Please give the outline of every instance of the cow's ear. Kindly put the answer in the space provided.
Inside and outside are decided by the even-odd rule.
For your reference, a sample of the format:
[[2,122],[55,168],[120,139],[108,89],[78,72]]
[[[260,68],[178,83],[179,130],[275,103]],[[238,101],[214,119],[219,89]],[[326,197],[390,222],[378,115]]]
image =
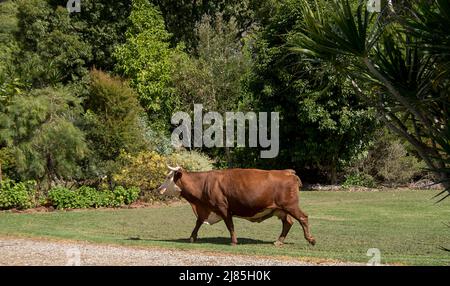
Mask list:
[[175,181],[179,180],[182,176],[182,169],[179,169],[181,170],[176,171],[174,175],[174,181]]

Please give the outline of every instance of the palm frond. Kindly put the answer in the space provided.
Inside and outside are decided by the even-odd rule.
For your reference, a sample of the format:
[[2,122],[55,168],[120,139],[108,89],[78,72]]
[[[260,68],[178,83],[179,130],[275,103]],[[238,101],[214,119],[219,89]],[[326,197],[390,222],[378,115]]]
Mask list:
[[[336,0],[329,2],[316,0],[313,8],[310,4],[308,0],[301,1],[302,18],[300,22],[301,31],[292,37],[290,44],[291,50],[296,52],[328,59],[340,55],[364,56],[368,54],[368,50],[373,44],[374,39],[379,34],[369,30],[370,27],[375,27],[372,23],[375,16],[370,14],[367,10],[365,4],[361,2],[355,12],[352,8],[348,0]],[[322,7],[329,7],[326,10]]]

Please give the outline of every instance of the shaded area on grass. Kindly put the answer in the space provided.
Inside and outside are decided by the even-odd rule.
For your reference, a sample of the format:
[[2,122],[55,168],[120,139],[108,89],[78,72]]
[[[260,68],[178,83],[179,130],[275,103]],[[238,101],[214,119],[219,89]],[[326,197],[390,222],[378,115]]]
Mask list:
[[[196,242],[192,243],[189,238],[169,239],[148,239],[137,237],[130,237],[125,240],[145,241],[164,242],[175,243],[204,244],[202,243],[209,244],[214,244],[228,245],[232,242],[229,237],[213,237],[197,238]],[[274,241],[265,241],[257,239],[245,238],[238,238],[238,244],[242,245],[251,244],[255,245],[257,244],[264,245],[269,244],[273,244]]]

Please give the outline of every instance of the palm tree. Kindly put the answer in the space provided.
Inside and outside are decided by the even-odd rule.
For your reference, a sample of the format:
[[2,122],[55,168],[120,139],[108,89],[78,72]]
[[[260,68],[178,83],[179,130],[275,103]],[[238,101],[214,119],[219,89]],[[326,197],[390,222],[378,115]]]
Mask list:
[[446,190],[440,194],[446,194],[441,200],[450,195],[450,131],[449,127],[450,115],[450,75],[449,71],[450,55],[450,3],[446,0],[423,0],[407,1],[408,5],[401,5],[400,1],[392,1],[386,2],[380,13],[370,13],[366,8],[366,1],[361,1],[356,5],[346,0],[321,1],[301,0],[302,19],[300,19],[298,31],[290,37],[291,50],[304,55],[305,60],[312,60],[330,63],[339,71],[346,75],[354,88],[369,105],[376,108],[380,118],[388,128],[408,141],[434,174],[439,182],[443,184]]

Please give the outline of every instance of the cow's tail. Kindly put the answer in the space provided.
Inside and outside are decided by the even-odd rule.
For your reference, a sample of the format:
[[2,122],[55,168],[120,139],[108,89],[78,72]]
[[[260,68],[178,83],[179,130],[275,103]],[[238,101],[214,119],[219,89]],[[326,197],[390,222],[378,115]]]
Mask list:
[[298,182],[298,186],[299,190],[300,192],[300,190],[303,186],[301,179],[296,175],[295,176]]
[[296,174],[295,170],[291,169],[287,169],[285,170],[295,176],[296,180],[297,179],[299,191],[303,186],[301,179],[296,175]]

